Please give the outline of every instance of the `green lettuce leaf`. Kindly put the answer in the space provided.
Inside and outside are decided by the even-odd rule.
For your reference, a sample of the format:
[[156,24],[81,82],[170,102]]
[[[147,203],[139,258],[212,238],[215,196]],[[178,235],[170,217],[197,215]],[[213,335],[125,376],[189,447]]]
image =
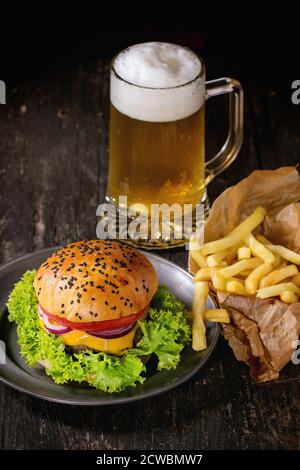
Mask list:
[[34,366],[40,361],[46,368],[46,372],[56,383],[61,384],[71,381],[87,382],[92,386],[100,390],[110,392],[118,392],[129,386],[134,386],[138,383],[143,383],[145,379],[145,367],[139,356],[155,353],[158,358],[158,370],[176,367],[180,359],[180,353],[184,346],[189,341],[191,332],[185,308],[166,287],[159,287],[146,320],[139,322],[143,336],[136,347],[121,356],[114,356],[101,352],[97,353],[87,350],[72,354],[67,352],[64,344],[60,337],[46,332],[40,328],[37,310],[38,303],[33,284],[35,270],[25,272],[22,278],[15,286],[9,297],[7,304],[9,315],[9,320],[17,324],[18,339],[21,349],[21,354],[30,366]]
[[30,366],[34,366],[40,358],[39,337],[40,330],[38,320],[37,307],[38,303],[33,284],[35,274],[35,270],[32,270],[25,273],[20,281],[15,286],[8,299],[7,306],[9,313],[8,319],[13,322],[17,323],[17,330],[19,343],[21,347],[21,351],[22,355]]
[[136,355],[148,355],[154,353],[158,359],[158,370],[175,368],[180,360],[180,354],[185,345],[190,341],[191,329],[187,319],[187,312],[184,304],[177,299],[168,289],[166,286],[160,286],[153,300],[146,320],[138,322],[143,334],[141,339],[138,343],[136,348],[133,349],[128,353]]

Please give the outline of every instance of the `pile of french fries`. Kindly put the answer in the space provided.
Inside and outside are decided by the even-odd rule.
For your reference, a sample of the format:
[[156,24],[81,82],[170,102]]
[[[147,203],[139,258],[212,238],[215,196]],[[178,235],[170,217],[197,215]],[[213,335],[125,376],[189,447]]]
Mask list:
[[205,320],[218,321],[225,323],[230,322],[229,313],[224,309],[205,310],[206,301],[210,289],[217,291],[224,291],[234,294],[246,296],[255,296],[262,299],[277,298],[288,304],[298,302],[300,295],[300,274],[297,267],[300,263],[300,254],[280,245],[275,245],[261,235],[254,236],[252,232],[263,222],[267,211],[262,207],[258,207],[254,212],[231,232],[221,239],[209,242],[201,246],[195,238],[191,238],[189,247],[191,256],[199,268],[194,278],[195,286],[192,314],[193,322],[193,349],[197,351],[207,348],[206,339]]

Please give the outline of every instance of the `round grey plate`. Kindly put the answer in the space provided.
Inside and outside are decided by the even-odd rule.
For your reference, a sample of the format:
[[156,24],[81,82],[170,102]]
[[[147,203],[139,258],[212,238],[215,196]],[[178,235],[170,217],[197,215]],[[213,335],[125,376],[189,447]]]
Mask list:
[[[57,385],[45,373],[41,366],[33,368],[28,367],[20,355],[20,350],[17,340],[16,326],[7,321],[6,302],[10,291],[26,270],[36,268],[58,248],[51,248],[35,252],[15,260],[0,267],[0,338],[6,345],[6,364],[0,364],[0,380],[6,384],[18,390],[43,399],[56,402],[75,405],[104,405],[117,404],[135,401],[158,395],[171,389],[188,380],[205,364],[216,345],[219,334],[219,325],[215,323],[207,323],[207,336],[208,348],[204,351],[196,353],[189,346],[183,350],[180,363],[175,370],[157,372],[150,376],[144,383],[134,387],[130,387],[119,393],[112,394],[98,391],[92,388],[78,384]],[[186,271],[169,261],[150,253],[144,253],[154,265],[158,274],[159,284],[165,284],[191,310],[193,295],[193,279]],[[212,300],[208,298],[207,307],[214,308]]]

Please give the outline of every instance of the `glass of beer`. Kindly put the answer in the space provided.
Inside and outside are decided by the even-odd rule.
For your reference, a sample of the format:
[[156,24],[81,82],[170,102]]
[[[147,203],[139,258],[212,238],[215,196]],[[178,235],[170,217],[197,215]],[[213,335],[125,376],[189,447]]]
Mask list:
[[[145,216],[143,220],[150,228],[152,206],[185,207],[181,214],[191,211],[194,217],[197,204],[202,203],[207,204],[206,187],[211,180],[233,162],[241,147],[243,132],[243,93],[240,83],[230,77],[205,82],[205,67],[202,59],[187,48],[173,44],[157,42],[150,42],[132,46],[122,51],[114,57],[111,66],[110,105],[109,170],[106,200],[115,205],[119,213],[131,207],[129,221],[140,215]],[[205,103],[208,98],[225,93],[229,93],[229,133],[225,143],[217,155],[205,162]],[[174,214],[167,222],[171,232],[165,237],[160,229],[164,221],[164,216],[158,216],[156,211],[156,231],[150,233],[150,229],[133,234],[125,241],[148,248],[165,248],[184,244],[189,234],[183,233],[178,236]]]

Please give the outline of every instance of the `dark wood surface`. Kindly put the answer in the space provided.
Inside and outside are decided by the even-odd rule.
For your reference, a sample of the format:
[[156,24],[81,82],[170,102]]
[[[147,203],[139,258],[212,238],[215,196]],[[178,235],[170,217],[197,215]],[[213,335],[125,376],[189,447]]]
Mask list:
[[[286,366],[278,381],[259,385],[251,381],[247,367],[237,362],[225,341],[221,337],[215,352],[205,368],[187,383],[160,397],[124,406],[100,408],[72,407],[45,402],[25,395],[0,384],[0,449],[8,449],[258,449],[300,449],[300,368],[293,365]],[[100,59],[59,73],[48,74],[47,78],[21,82],[8,89],[7,104],[0,107],[0,263],[31,251],[77,239],[95,237],[96,220],[95,211],[98,203],[104,200],[107,167],[108,85],[108,62]],[[209,190],[211,201],[226,188],[258,168],[274,168],[285,165],[296,165],[299,161],[299,110],[291,102],[289,88],[258,86],[248,82],[245,88],[245,135],[243,147],[236,162],[213,182]],[[225,136],[226,115],[223,101],[215,99],[207,104],[207,155],[212,155],[221,145]],[[208,79],[240,71],[228,70],[222,62],[212,62],[208,68]],[[186,267],[186,250],[178,250],[161,254]]]

